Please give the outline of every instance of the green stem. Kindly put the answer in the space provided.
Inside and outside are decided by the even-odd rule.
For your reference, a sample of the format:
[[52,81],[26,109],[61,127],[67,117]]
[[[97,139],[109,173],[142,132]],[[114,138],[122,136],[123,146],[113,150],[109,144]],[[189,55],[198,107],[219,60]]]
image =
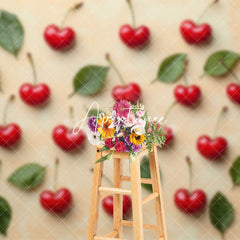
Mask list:
[[188,157],[187,155],[186,160],[189,170],[189,192],[193,191],[192,190],[192,181],[193,177],[192,164],[191,160],[189,156]]
[[172,103],[171,103],[164,115],[163,115],[165,119],[166,119],[168,115],[174,106],[175,106],[177,102],[175,101]]
[[221,236],[222,240],[225,240],[225,238],[224,234],[221,234]]
[[209,4],[208,4],[202,13],[199,17],[196,22],[196,23],[200,24],[199,23],[202,18],[210,8],[218,2],[218,0],[214,0]]
[[9,97],[6,103],[4,108],[2,122],[3,126],[6,126],[7,120],[6,122],[7,118],[7,114],[10,102],[12,102],[14,100],[15,96],[13,95],[9,96]]
[[72,124],[73,127],[74,125],[74,110],[72,106],[70,106],[69,109],[69,117]]
[[223,115],[227,110],[228,109],[227,106],[224,106],[221,110],[218,116],[217,121],[215,127],[214,133],[214,137],[216,137],[220,122]]
[[127,85],[126,84],[124,80],[123,77],[120,72],[119,70],[111,59],[109,54],[107,53],[105,57],[107,61],[114,70],[118,76],[123,85]]
[[54,175],[54,179],[53,188],[54,192],[57,192],[58,176],[58,169],[59,165],[59,161],[58,157],[55,161],[55,166]]
[[82,1],[81,3],[79,3],[73,6],[67,10],[61,22],[60,27],[61,28],[63,28],[65,24],[67,18],[72,11],[73,13],[73,11],[78,9],[83,6],[83,5]]
[[130,10],[132,21],[132,26],[135,30],[136,26],[136,20],[133,6],[131,0],[126,0],[128,4]]
[[28,52],[27,55],[29,61],[33,72],[33,82],[35,86],[37,83],[37,77],[35,65],[33,59],[32,54]]

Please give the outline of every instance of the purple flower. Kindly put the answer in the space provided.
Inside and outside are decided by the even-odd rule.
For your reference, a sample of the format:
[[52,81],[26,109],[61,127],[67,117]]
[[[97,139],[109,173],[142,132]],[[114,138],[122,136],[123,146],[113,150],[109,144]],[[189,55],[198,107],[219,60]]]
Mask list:
[[139,152],[141,148],[141,145],[134,145],[133,143],[132,148],[132,150],[135,152]]
[[121,100],[117,102],[116,102],[113,107],[113,109],[116,113],[117,116],[121,118],[127,118],[130,112],[130,110],[131,106],[127,100]]
[[129,146],[126,146],[125,144],[125,148],[124,152],[129,152]]
[[91,116],[88,120],[88,125],[89,129],[93,132],[96,132],[98,127],[97,120],[96,121],[96,116]]
[[130,140],[130,136],[128,134],[125,138],[125,142],[127,146],[130,146],[131,144]]

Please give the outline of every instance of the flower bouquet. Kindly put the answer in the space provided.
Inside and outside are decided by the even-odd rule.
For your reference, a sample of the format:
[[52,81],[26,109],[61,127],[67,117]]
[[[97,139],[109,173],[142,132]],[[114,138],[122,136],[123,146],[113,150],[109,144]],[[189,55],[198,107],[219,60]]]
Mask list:
[[125,100],[120,100],[114,104],[112,114],[110,115],[106,115],[103,113],[99,114],[96,116],[91,116],[88,120],[88,124],[89,130],[87,135],[90,143],[94,145],[104,145],[99,151],[110,151],[110,153],[99,159],[96,163],[99,162],[112,159],[113,151],[122,152],[129,152],[130,161],[134,161],[144,144],[150,154],[155,143],[161,147],[162,147],[164,143],[166,138],[165,138],[162,126],[164,124],[164,120],[162,116],[157,122],[157,118],[150,119],[142,104],[138,103],[135,105]]

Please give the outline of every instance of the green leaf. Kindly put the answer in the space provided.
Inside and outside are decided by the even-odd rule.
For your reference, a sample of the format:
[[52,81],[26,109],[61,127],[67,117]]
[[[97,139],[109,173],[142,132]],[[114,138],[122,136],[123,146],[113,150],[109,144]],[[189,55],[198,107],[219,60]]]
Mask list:
[[93,95],[99,92],[103,86],[105,80],[108,72],[109,71],[109,67],[105,67],[93,65],[88,65],[79,70],[75,76],[73,80],[73,84],[74,92],[83,95]]
[[112,152],[99,159],[95,162],[95,164],[106,160],[111,160],[112,158],[113,153]]
[[239,54],[231,51],[225,50],[221,50],[223,51],[218,51],[210,55],[205,64],[204,69],[205,74],[215,77],[222,76],[228,73],[234,66],[237,62],[239,60],[240,56]]
[[42,166],[36,163],[30,163],[22,166],[16,170],[9,176],[7,180],[14,185],[20,188],[25,189],[30,189],[34,188],[39,185],[42,181],[44,176],[45,171],[45,167]]
[[[149,158],[146,156],[144,156],[141,161],[140,167],[141,173],[141,178],[149,178],[150,180],[151,176],[149,161]],[[152,192],[152,185],[150,184],[141,184],[143,188],[151,192]],[[160,169],[159,167],[159,171],[160,173]],[[160,174],[161,176],[161,173]]]
[[172,83],[176,81],[182,76],[185,71],[186,67],[186,61],[187,55],[185,54],[175,54],[166,58],[161,64],[159,68],[158,73],[157,80],[167,83]]
[[130,162],[134,162],[136,158],[139,153],[140,152],[129,151],[129,156]]
[[95,116],[96,116],[96,117],[102,113],[106,113],[100,109],[99,108],[99,112],[98,109],[91,109],[88,113],[87,117],[88,115],[88,117]]
[[236,185],[240,184],[240,156],[238,157],[237,157],[235,161],[233,163],[231,167],[229,172],[232,179],[233,184]]
[[216,229],[222,234],[226,231],[233,221],[234,215],[234,210],[231,204],[227,199],[222,193],[218,192],[213,198],[210,203],[209,213],[211,222]]
[[4,198],[0,197],[0,234],[1,234],[5,236],[7,235],[7,231],[11,220],[12,213],[11,208],[7,201]]
[[100,152],[108,150],[110,150],[110,148],[108,148],[105,144],[101,149],[97,150]]
[[6,50],[7,51],[15,55],[17,55],[17,54],[19,50],[22,45],[24,37],[24,30],[22,25],[17,16],[6,11],[2,10],[0,12],[0,46]]

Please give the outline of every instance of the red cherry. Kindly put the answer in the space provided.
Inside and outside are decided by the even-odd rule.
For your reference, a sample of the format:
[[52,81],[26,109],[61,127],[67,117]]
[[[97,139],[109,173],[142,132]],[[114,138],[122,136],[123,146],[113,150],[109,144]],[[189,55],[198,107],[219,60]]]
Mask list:
[[36,106],[42,105],[47,102],[51,94],[50,89],[45,83],[37,84],[37,78],[35,66],[33,60],[31,53],[27,53],[27,56],[33,70],[34,84],[26,83],[21,86],[19,90],[19,94],[22,100],[29,105]]
[[164,145],[165,146],[171,145],[169,144],[173,141],[174,137],[174,134],[172,128],[171,128],[167,126],[163,126],[163,131],[166,132],[165,135],[166,139]]
[[140,98],[141,96],[141,90],[140,86],[136,83],[133,82],[126,85],[118,85],[114,87],[112,91],[112,95],[116,102],[117,101],[122,100],[126,100],[131,102],[135,105]]
[[29,105],[37,106],[42,105],[47,102],[48,98],[49,100],[50,94],[51,94],[50,89],[47,85],[42,83],[40,84],[34,85],[29,83],[25,83],[20,87],[19,92],[20,96],[23,101]]
[[[105,198],[102,201],[102,206],[106,213],[107,213],[111,216],[113,216],[113,196],[109,196]],[[129,212],[131,208],[132,204],[131,199],[129,196],[125,195],[123,195],[123,216],[126,216]]]
[[200,25],[196,25],[192,20],[187,20],[183,21],[180,27],[180,31],[184,39],[190,44],[196,44],[205,43],[211,38],[212,30],[211,26],[210,25],[205,23]]
[[78,9],[83,6],[83,3],[78,3],[71,7],[66,13],[62,21],[61,26],[62,27],[59,27],[53,24],[47,26],[44,32],[44,37],[49,46],[55,50],[65,50],[71,47],[73,44],[75,40],[75,33],[73,29],[69,27],[62,28],[68,16],[71,12]]
[[149,42],[150,36],[150,32],[149,28],[143,25],[133,29],[130,25],[126,24],[122,26],[119,31],[119,35],[121,39],[128,47],[133,48],[137,48],[141,47],[145,45]]
[[227,149],[227,141],[225,138],[221,137],[216,137],[215,139],[211,139],[210,137],[206,135],[203,135],[199,137],[197,141],[197,148],[200,154],[207,158],[211,160],[214,160],[221,156]]
[[55,50],[64,50],[70,48],[73,44],[75,40],[75,33],[72,28],[68,27],[61,29],[59,29],[59,27],[55,25],[50,25],[48,26],[47,26],[44,32],[44,37],[49,46]]
[[21,131],[20,127],[16,124],[15,123],[11,123],[4,126],[0,125],[0,146],[6,148],[8,148],[16,144],[21,138]]
[[234,83],[230,83],[232,84],[229,84],[226,90],[227,94],[231,101],[235,103],[240,104],[240,85]]
[[54,141],[62,150],[66,151],[70,151],[74,150],[78,148],[82,145],[86,138],[86,137],[85,133],[81,130],[79,131],[75,134],[72,129],[68,129],[66,126],[62,125],[58,125],[53,129],[52,136]]
[[3,117],[3,121],[2,119],[3,124],[1,125],[0,126],[0,146],[5,148],[9,148],[18,143],[21,138],[22,132],[21,134],[21,129],[17,124],[13,123],[7,124],[6,120],[7,116],[8,107],[10,102],[14,100],[14,95],[11,95],[8,99],[5,106],[4,111],[2,115]]
[[43,208],[51,212],[53,212],[57,214],[60,214],[66,211],[70,206],[72,202],[72,195],[70,191],[66,188],[61,188],[55,193],[51,191],[47,190],[43,191],[40,196],[40,202]]
[[174,200],[177,207],[183,212],[193,214],[200,211],[205,207],[207,200],[206,194],[201,190],[196,190],[190,193],[187,189],[182,188],[177,191],[176,192],[174,196]]
[[201,96],[201,91],[199,87],[195,85],[188,86],[178,85],[177,85],[174,90],[174,95],[177,102],[183,105],[189,106],[193,106],[196,105],[197,101],[198,103]]

